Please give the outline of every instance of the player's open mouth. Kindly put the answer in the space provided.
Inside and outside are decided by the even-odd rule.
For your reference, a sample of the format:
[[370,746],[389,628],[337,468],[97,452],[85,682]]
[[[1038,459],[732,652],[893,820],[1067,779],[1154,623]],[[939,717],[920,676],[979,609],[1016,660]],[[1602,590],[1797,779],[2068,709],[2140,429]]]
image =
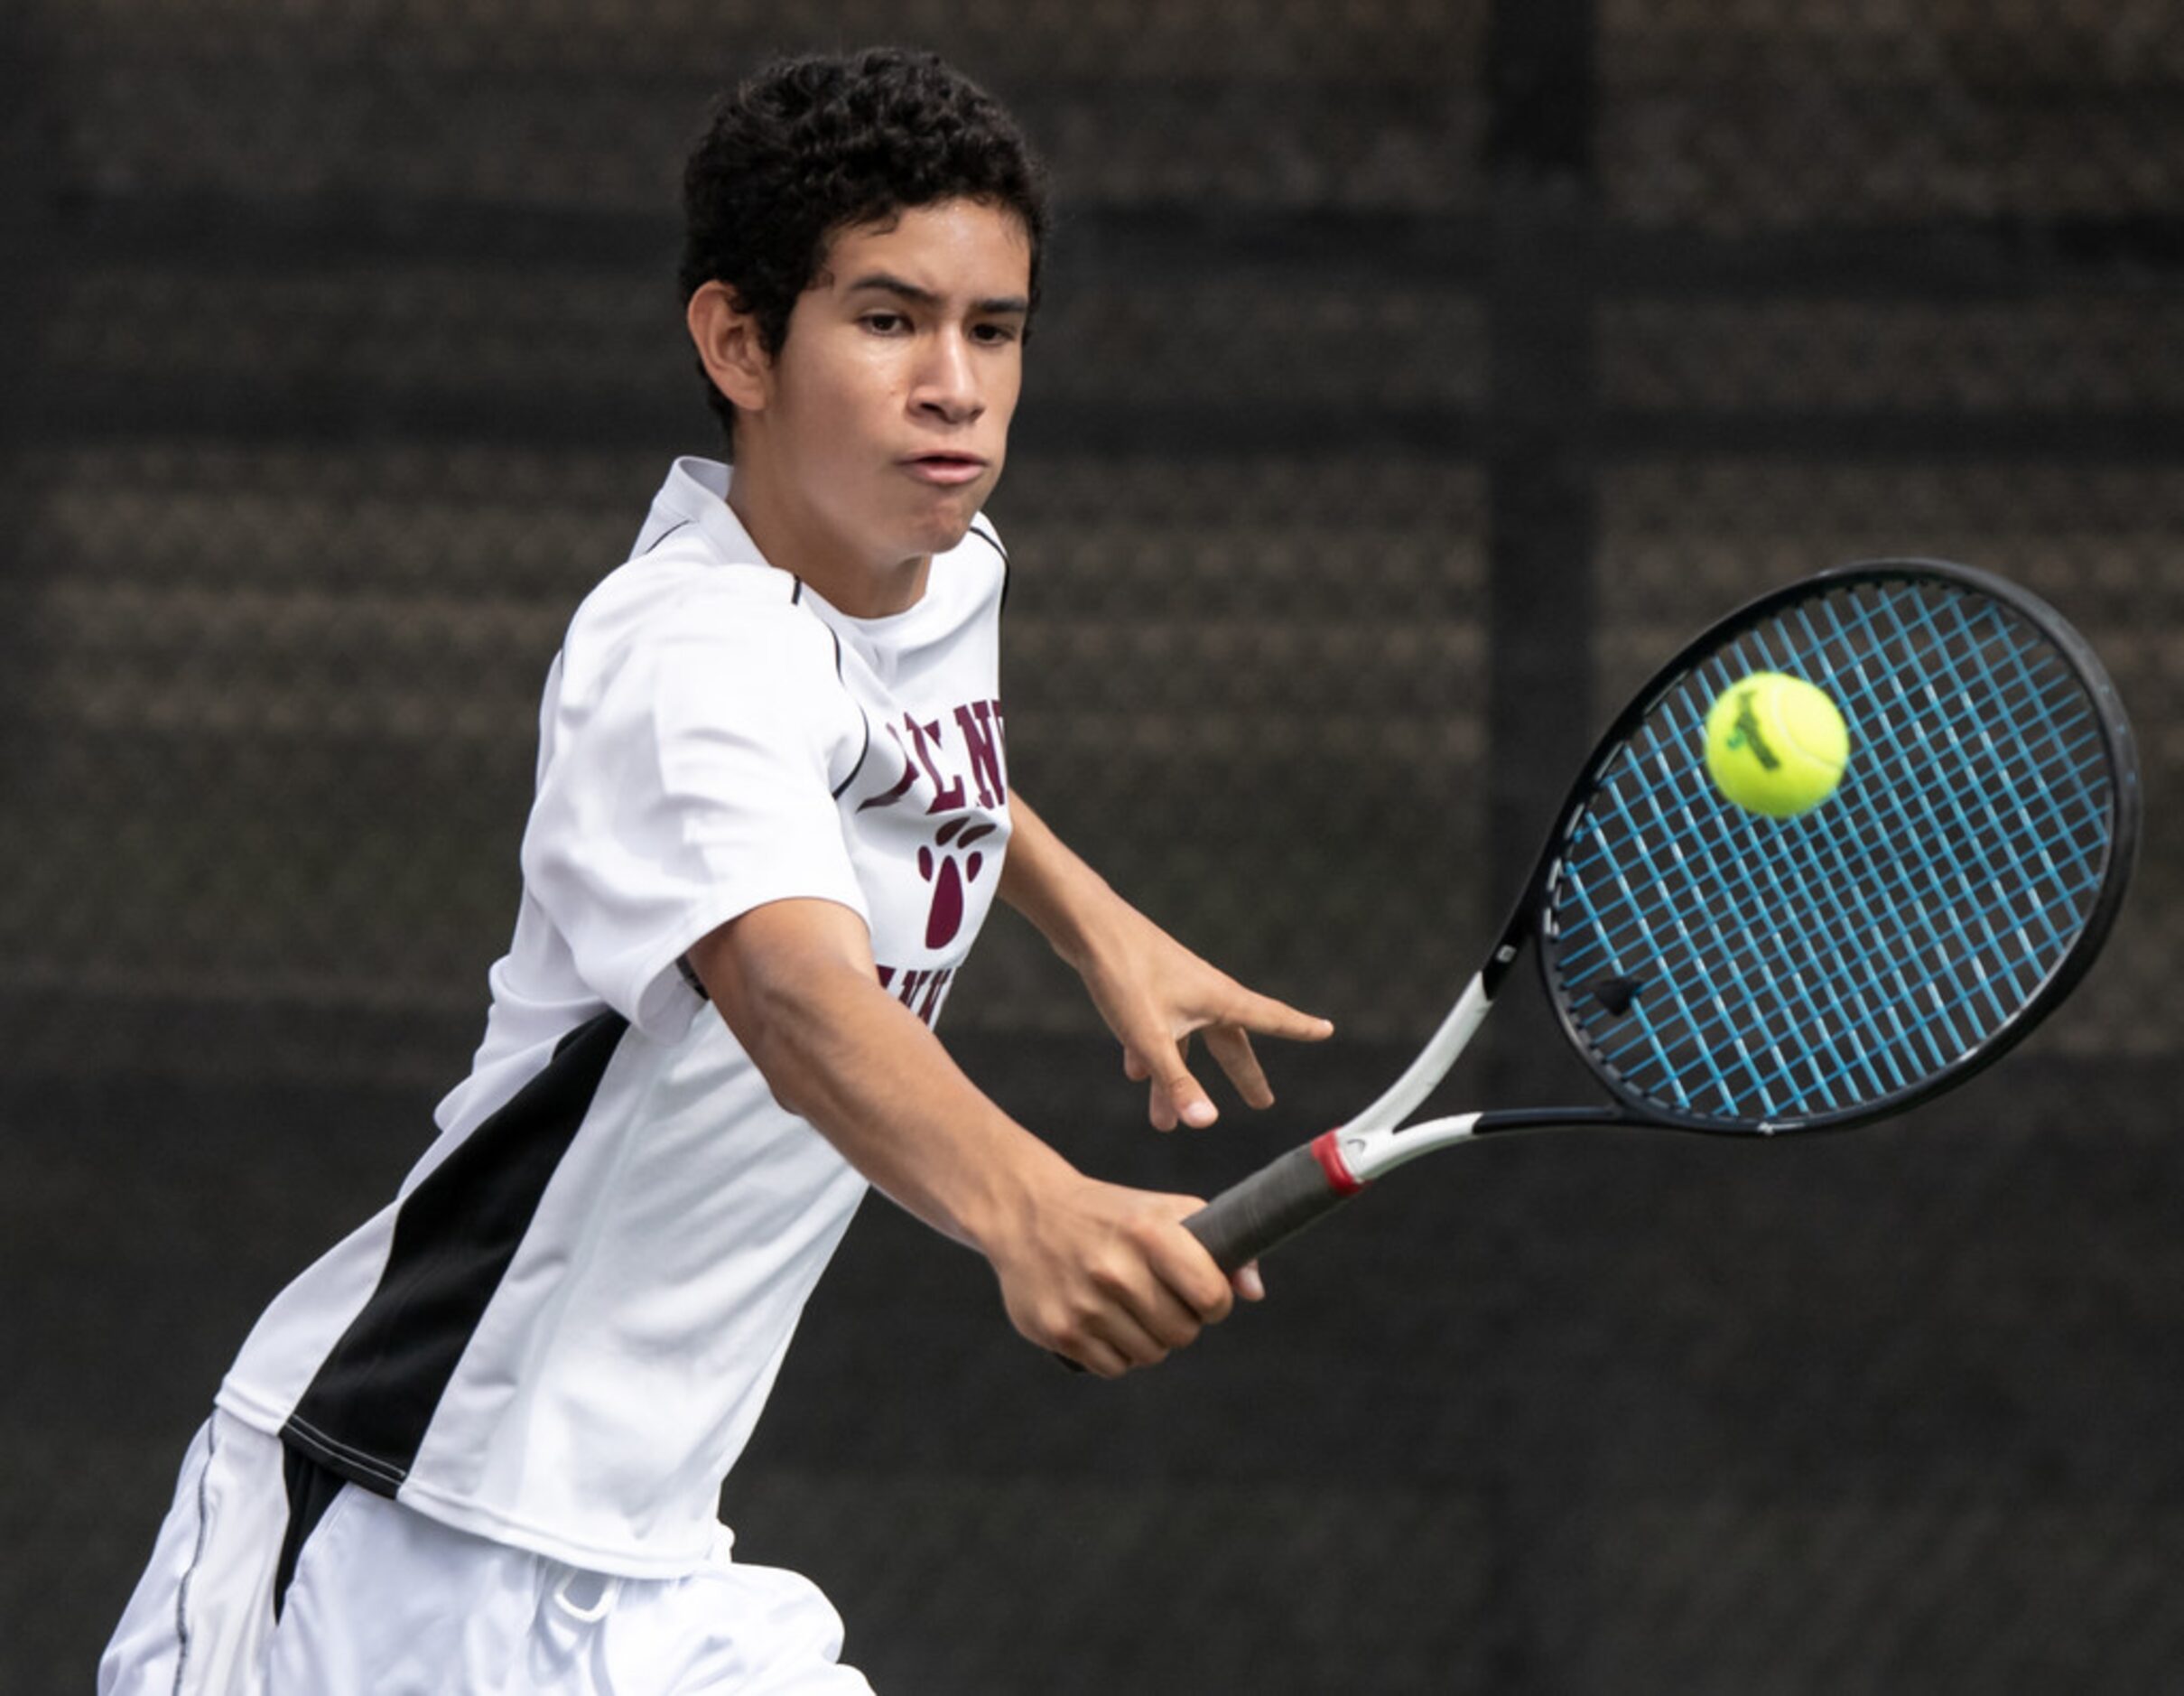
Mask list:
[[987,461],[972,455],[938,453],[914,457],[903,462],[913,476],[937,485],[954,486],[975,480],[986,471]]

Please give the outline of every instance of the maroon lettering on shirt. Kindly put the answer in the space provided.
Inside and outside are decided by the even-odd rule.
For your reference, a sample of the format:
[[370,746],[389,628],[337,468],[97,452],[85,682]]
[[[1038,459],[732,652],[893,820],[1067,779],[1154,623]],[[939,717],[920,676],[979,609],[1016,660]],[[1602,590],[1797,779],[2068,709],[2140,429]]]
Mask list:
[[890,788],[858,802],[859,812],[893,806],[910,797],[921,774],[932,787],[924,809],[929,816],[962,811],[973,805],[990,810],[1006,804],[1008,797],[1005,727],[999,701],[990,698],[959,704],[931,720],[905,712],[898,722],[882,725],[901,759],[901,773]]
[[906,715],[905,723],[910,732],[913,747],[919,762],[934,784],[935,793],[925,809],[930,815],[961,810],[965,806],[966,787],[963,777],[956,773],[944,778],[935,757],[935,745],[941,741],[943,719],[922,723],[914,716]]
[[999,701],[977,701],[954,707],[953,715],[962,733],[980,807],[992,808],[1008,799]]
[[897,999],[930,1029],[933,1025],[955,973],[953,967],[903,970],[882,964],[876,969],[881,988],[890,990]]
[[894,806],[906,794],[915,780],[917,766],[902,746],[901,740],[892,725],[882,725],[902,759],[903,769],[901,777],[893,787],[883,794],[869,797],[859,805],[859,812]]

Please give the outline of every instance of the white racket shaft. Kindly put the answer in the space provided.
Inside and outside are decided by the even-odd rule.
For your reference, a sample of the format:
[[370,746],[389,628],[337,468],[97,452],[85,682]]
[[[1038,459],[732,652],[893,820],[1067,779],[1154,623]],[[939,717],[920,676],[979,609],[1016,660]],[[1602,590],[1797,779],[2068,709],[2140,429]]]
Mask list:
[[1377,1178],[1411,1159],[1470,1137],[1481,1115],[1473,1113],[1403,1124],[1446,1075],[1484,1020],[1492,1004],[1482,977],[1475,975],[1433,1036],[1394,1085],[1352,1120],[1287,1153],[1215,1197],[1204,1210],[1184,1222],[1225,1271],[1232,1272],[1336,1207]]

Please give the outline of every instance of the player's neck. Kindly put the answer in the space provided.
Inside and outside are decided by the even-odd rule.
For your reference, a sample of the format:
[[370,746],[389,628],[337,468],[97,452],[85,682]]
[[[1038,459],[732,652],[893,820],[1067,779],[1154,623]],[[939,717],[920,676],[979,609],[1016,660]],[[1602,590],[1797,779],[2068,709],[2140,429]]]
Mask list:
[[728,494],[728,504],[769,564],[795,575],[837,610],[860,619],[883,618],[907,610],[924,598],[932,556],[875,559],[861,552],[821,512],[782,496],[766,477],[748,475],[739,465]]

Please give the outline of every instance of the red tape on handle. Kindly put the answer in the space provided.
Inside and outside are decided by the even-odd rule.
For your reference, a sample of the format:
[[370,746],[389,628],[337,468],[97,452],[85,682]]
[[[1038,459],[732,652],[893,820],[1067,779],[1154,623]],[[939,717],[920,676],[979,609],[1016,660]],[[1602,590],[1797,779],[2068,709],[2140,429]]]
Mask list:
[[1343,1156],[1336,1132],[1330,1131],[1315,1139],[1309,1145],[1312,1155],[1325,1175],[1330,1188],[1337,1195],[1347,1197],[1356,1194],[1365,1187],[1367,1181],[1359,1178],[1352,1171]]

